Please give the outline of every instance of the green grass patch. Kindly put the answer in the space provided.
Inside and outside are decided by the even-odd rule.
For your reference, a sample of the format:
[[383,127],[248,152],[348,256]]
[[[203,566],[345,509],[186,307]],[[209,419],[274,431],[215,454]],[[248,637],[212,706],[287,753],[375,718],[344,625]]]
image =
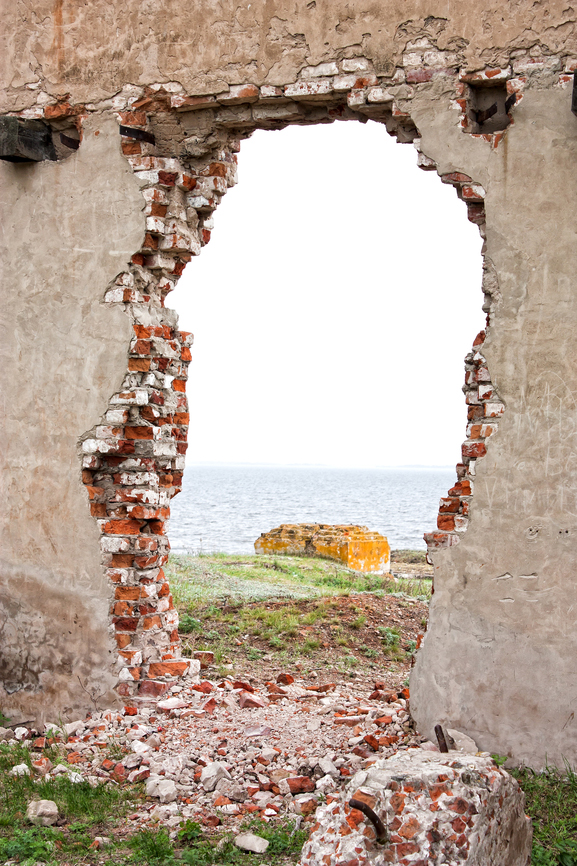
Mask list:
[[176,849],[165,830],[143,830],[134,835],[127,843],[132,853],[128,861],[149,866],[177,866],[180,862],[192,866],[216,866],[220,864],[243,864],[250,866],[265,863],[277,863],[281,858],[284,863],[287,858],[296,860],[308,835],[307,831],[295,830],[295,824],[289,819],[270,825],[257,819],[244,823],[242,831],[250,831],[267,840],[270,843],[265,855],[255,855],[242,851],[235,845],[231,833],[220,836],[207,836],[197,822],[187,821],[183,824],[177,836]]
[[519,782],[525,794],[526,800],[526,811],[532,818],[534,831],[532,861],[533,866],[577,866],[577,777],[569,767],[563,772],[554,768],[548,768],[541,772],[535,772],[530,769],[514,769],[510,771]]
[[355,572],[334,561],[312,557],[274,556],[260,555],[235,556],[223,554],[180,555],[172,553],[165,570],[170,583],[175,603],[179,611],[193,616],[197,609],[204,608],[212,602],[243,603],[278,598],[308,599],[330,595],[364,592],[403,592],[414,583],[410,580],[396,582],[389,577]]

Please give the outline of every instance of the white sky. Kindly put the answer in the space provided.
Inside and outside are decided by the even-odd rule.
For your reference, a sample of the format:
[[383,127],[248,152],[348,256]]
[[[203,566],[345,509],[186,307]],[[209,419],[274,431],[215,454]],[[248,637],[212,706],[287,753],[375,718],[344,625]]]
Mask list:
[[453,465],[458,461],[466,423],[463,359],[484,322],[482,311],[480,237],[452,187],[442,184],[436,173],[418,170],[413,146],[397,144],[381,124],[348,122],[312,127],[290,127],[282,131],[258,131],[240,148],[238,185],[227,193],[215,214],[215,228],[209,245],[189,264],[169,302],[180,313],[180,327],[195,334],[187,393],[190,401],[189,462],[220,462],[325,464],[337,466]]

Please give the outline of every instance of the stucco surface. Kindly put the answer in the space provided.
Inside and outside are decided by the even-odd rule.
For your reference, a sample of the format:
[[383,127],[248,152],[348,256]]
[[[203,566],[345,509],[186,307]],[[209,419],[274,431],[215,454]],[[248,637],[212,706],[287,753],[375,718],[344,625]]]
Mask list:
[[[413,710],[422,729],[432,735],[434,724],[448,722],[467,731],[483,749],[510,755],[533,766],[577,760],[577,682],[572,672],[576,648],[577,591],[575,580],[575,557],[577,538],[577,411],[577,351],[574,334],[577,315],[575,225],[571,213],[577,190],[577,179],[573,170],[577,148],[577,119],[570,112],[570,91],[532,91],[526,93],[506,138],[506,146],[487,153],[486,163],[465,154],[460,166],[487,184],[487,250],[497,270],[501,295],[483,351],[506,409],[498,430],[488,445],[487,456],[478,461],[470,524],[459,545],[435,554],[435,592],[431,612],[431,624],[411,682]],[[428,154],[443,150],[427,135]]]
[[12,719],[35,719],[39,708],[55,717],[88,702],[86,692],[105,703],[113,700],[113,639],[108,630],[109,591],[100,566],[99,532],[90,514],[77,447],[79,438],[97,422],[124,375],[131,325],[122,310],[101,304],[104,290],[142,239],[141,202],[138,186],[120,153],[116,122],[102,119],[87,124],[83,146],[64,163],[0,164],[1,203],[2,323],[0,350],[2,445],[0,472],[2,488],[0,575],[0,679],[6,691],[0,691],[1,710]]
[[0,110],[23,108],[32,103],[33,95],[25,86],[42,82],[49,93],[71,92],[73,101],[93,101],[111,95],[127,83],[144,85],[156,82],[178,81],[190,93],[210,93],[226,90],[229,84],[255,83],[284,84],[294,80],[300,67],[333,59],[339,51],[354,45],[374,62],[378,71],[393,70],[407,41],[420,33],[424,20],[437,21],[440,49],[462,46],[472,67],[500,64],[508,47],[527,48],[541,41],[554,53],[575,42],[577,14],[573,8],[560,0],[506,3],[490,0],[474,3],[456,3],[449,0],[356,0],[352,2],[326,0],[298,3],[293,0],[256,0],[249,4],[233,0],[151,3],[134,0],[121,4],[98,0],[87,5],[65,0],[15,1],[1,0],[4,24],[0,55],[0,77],[7,84]]

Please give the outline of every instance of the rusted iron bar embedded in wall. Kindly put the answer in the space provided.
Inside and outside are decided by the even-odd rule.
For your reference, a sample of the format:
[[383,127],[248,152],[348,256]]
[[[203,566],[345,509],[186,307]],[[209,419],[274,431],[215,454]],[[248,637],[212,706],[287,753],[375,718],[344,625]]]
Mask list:
[[141,129],[121,125],[119,128],[120,135],[126,137],[137,140],[146,142],[155,145],[155,137],[153,134]]
[[496,102],[484,110],[474,110],[475,119],[478,124],[482,124],[491,117],[498,112],[498,106]]
[[388,835],[386,827],[381,819],[367,804],[360,800],[353,798],[349,802],[350,808],[360,811],[371,821],[375,829],[376,835],[376,841],[380,844],[384,844],[388,839]]
[[441,753],[448,753],[449,749],[448,747],[443,729],[440,725],[436,725],[434,729],[437,738],[439,749]]

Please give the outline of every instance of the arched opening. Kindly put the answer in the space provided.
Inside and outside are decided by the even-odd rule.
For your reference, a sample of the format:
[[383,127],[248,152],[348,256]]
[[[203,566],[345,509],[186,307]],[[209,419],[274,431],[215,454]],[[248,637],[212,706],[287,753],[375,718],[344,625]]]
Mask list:
[[282,132],[258,131],[240,146],[238,184],[216,210],[211,244],[191,261],[167,303],[178,311],[181,327],[196,334],[188,391],[190,407],[189,462],[181,495],[172,504],[170,535],[172,550],[250,553],[259,534],[283,522],[362,523],[388,536],[394,548],[424,548],[423,532],[434,529],[439,498],[453,485],[465,424],[462,361],[485,320],[481,307],[481,238],[451,186],[441,184],[435,172],[417,172],[414,148],[398,146],[382,124],[372,122],[290,127]]

